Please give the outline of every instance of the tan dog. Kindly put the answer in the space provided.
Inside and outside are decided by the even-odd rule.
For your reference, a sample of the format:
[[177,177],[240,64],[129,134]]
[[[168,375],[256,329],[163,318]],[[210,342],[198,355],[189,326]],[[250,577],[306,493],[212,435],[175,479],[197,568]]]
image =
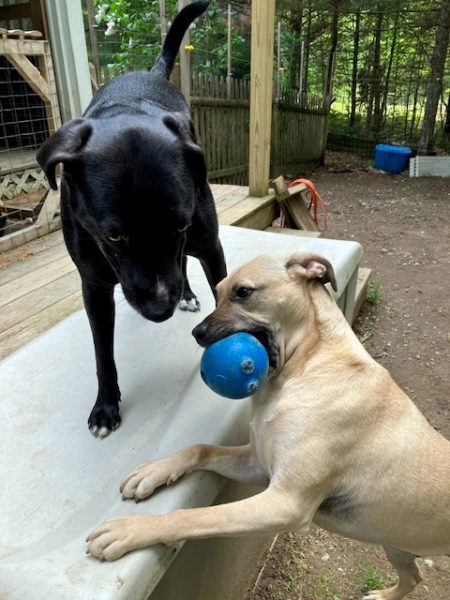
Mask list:
[[287,260],[274,256],[262,256],[238,269],[218,285],[218,308],[193,330],[198,343],[205,346],[236,331],[249,331],[262,341],[270,357],[270,378],[264,388],[253,396],[249,445],[239,447],[192,446],[166,459],[149,462],[135,469],[121,484],[123,498],[145,499],[157,488],[195,470],[211,470],[236,480],[266,485],[265,490],[248,499],[224,505],[176,511],[168,515],[119,517],[106,522],[88,536],[88,552],[103,560],[113,560],[134,549],[158,543],[171,543],[188,539],[286,531],[307,532],[313,522],[326,529],[359,540],[383,545],[400,578],[397,585],[387,590],[369,592],[365,600],[400,600],[422,580],[414,556],[450,554],[450,443],[435,431],[387,372],[369,356],[321,282],[336,286],[332,266],[321,257],[297,254]]

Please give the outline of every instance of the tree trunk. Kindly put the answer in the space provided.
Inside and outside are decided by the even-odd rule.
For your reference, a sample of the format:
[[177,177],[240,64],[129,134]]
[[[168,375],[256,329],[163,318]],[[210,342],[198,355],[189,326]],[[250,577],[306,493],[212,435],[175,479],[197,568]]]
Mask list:
[[408,83],[406,97],[405,106],[404,131],[404,139],[406,140],[408,136],[408,126],[409,110],[412,91],[413,81],[413,74],[415,70],[416,54],[413,53],[412,62],[409,66],[409,70]]
[[360,11],[358,10],[355,15],[355,28],[353,40],[354,42],[353,47],[352,70],[351,95],[350,127],[354,127],[356,120],[357,89],[358,63],[359,53],[360,31]]
[[446,118],[444,126],[444,130],[445,134],[450,136],[450,93],[448,99],[448,100],[446,108]]
[[381,51],[381,41],[383,17],[383,12],[380,11],[377,16],[376,21],[373,64],[373,130],[376,136],[380,133],[382,124],[382,110],[381,106],[382,86]]
[[419,147],[419,154],[430,154],[433,148],[433,137],[439,100],[442,93],[443,85],[443,78],[450,31],[450,0],[442,0],[441,5],[439,20],[436,31],[436,39],[431,60],[431,71],[427,89],[427,97]]
[[290,86],[291,90],[298,89],[299,85],[301,60],[301,39],[302,27],[303,5],[303,0],[297,2],[295,7],[291,14],[292,16],[289,22],[290,28],[294,34],[295,40],[293,51],[293,55],[291,63],[290,80]]
[[308,13],[307,31],[305,43],[304,63],[303,72],[303,90],[302,97],[300,100],[303,106],[306,106],[308,97],[308,84],[309,62],[310,54],[311,34],[312,12],[311,2],[309,2]]
[[419,62],[417,71],[419,75],[417,76],[416,80],[413,104],[412,116],[411,120],[409,137],[412,139],[416,125],[417,108],[419,99],[420,79],[420,74],[423,64],[423,55],[419,55]]
[[329,55],[326,79],[325,86],[325,97],[331,99],[333,74],[335,55],[337,47],[338,39],[338,12],[339,0],[332,0],[333,16],[331,26],[331,45]]
[[394,20],[394,30],[392,35],[392,39],[388,64],[385,77],[383,97],[381,109],[381,115],[383,122],[383,126],[384,128],[387,118],[387,106],[388,102],[389,86],[393,62],[394,57],[396,48],[397,35],[398,19],[398,13]]

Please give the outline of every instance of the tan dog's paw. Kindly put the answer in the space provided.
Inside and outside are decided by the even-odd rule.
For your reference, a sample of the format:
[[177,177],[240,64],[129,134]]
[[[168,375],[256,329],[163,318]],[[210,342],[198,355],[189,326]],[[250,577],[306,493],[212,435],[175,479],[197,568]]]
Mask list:
[[89,534],[85,541],[89,544],[86,553],[94,556],[100,560],[113,561],[118,559],[128,552],[140,548],[150,545],[143,537],[144,525],[143,520],[147,521],[147,517],[139,516],[126,516],[114,518],[105,522]]
[[364,596],[362,600],[400,600],[404,597],[405,593],[399,590],[398,586],[396,586],[383,590],[374,590],[369,592]]
[[148,462],[135,468],[122,482],[120,488],[123,499],[127,499],[134,498],[136,502],[151,496],[156,489],[163,485],[169,485],[173,483],[185,473],[185,468],[177,463],[172,457]]

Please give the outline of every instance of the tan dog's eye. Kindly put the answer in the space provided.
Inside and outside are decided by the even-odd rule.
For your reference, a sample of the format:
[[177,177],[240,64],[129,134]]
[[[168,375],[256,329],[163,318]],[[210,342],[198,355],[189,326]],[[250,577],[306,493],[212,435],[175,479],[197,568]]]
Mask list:
[[252,294],[254,290],[252,288],[246,287],[240,287],[235,290],[234,295],[236,298],[241,299],[247,298]]

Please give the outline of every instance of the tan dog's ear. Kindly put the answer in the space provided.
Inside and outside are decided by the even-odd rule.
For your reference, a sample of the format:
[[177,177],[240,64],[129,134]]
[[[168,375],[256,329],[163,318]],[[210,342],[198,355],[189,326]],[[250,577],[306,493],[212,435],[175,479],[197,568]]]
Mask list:
[[333,268],[330,262],[323,257],[311,254],[303,254],[299,253],[291,256],[286,264],[286,271],[293,273],[297,272],[308,279],[319,279],[323,284],[330,283],[334,291],[337,292],[337,286]]

